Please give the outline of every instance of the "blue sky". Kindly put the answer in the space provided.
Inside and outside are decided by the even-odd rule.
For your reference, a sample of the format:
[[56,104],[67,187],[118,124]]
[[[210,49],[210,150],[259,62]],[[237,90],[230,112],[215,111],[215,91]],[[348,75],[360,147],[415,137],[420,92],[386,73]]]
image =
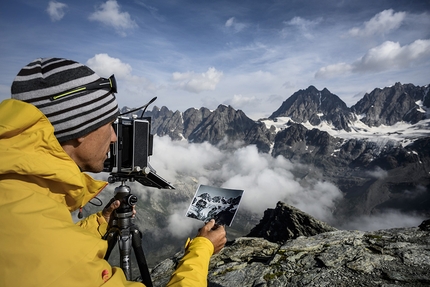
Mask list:
[[152,105],[182,111],[192,107],[199,108],[203,106],[214,110],[219,104],[231,105],[236,109],[240,109],[253,119],[267,117],[295,92],[313,85],[320,90],[326,88],[343,99],[348,106],[355,104],[363,95],[377,87],[382,88],[398,82],[422,86],[430,84],[430,1],[396,1],[376,0],[345,1],[301,0],[280,1],[272,0],[259,1],[244,0],[196,1],[113,0],[105,1],[77,0],[73,1],[7,0],[0,3],[0,60],[2,64],[0,74],[0,101],[10,97],[10,85],[21,67],[38,57],[64,57],[87,64],[103,77],[115,74],[119,85],[118,98],[120,106],[138,107],[157,95],[157,101]]

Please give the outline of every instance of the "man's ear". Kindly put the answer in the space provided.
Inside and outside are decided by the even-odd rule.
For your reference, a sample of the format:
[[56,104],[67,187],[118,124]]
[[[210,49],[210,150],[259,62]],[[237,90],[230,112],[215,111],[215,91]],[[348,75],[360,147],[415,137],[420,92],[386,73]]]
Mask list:
[[76,152],[78,147],[79,147],[82,142],[82,139],[81,141],[77,139],[73,139],[60,143],[64,151],[76,162],[75,157]]
[[66,146],[72,147],[75,148],[77,147],[83,142],[84,138],[85,137],[82,137],[80,138],[68,140],[64,142],[60,143],[63,148]]

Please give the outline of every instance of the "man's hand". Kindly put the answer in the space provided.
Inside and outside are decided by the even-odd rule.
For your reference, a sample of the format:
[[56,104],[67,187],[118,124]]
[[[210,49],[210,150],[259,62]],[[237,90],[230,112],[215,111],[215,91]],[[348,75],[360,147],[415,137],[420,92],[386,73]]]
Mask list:
[[212,243],[214,247],[214,254],[218,253],[224,246],[227,241],[225,228],[221,225],[216,225],[214,219],[211,219],[205,226],[200,229],[197,235],[197,237],[204,237],[210,240]]
[[115,209],[117,209],[120,205],[120,201],[118,200],[114,200],[109,206],[109,204],[105,206],[105,207],[102,211],[102,215],[105,219],[108,224],[110,225],[110,218]]

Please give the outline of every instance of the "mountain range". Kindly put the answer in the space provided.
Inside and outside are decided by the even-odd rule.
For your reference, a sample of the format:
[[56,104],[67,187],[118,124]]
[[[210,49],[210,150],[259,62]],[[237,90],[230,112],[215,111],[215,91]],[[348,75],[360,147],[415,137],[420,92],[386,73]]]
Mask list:
[[[430,85],[424,86],[397,83],[391,87],[377,88],[366,94],[354,105],[349,107],[337,96],[327,89],[319,90],[313,86],[296,92],[285,100],[268,118],[253,120],[240,110],[235,110],[232,106],[219,105],[216,110],[190,108],[183,112],[170,110],[166,107],[155,107],[144,114],[152,118],[152,133],[158,136],[168,136],[173,140],[185,140],[191,143],[208,142],[222,149],[236,148],[240,146],[255,145],[260,153],[267,153],[274,157],[282,156],[294,162],[306,164],[309,169],[295,171],[298,178],[315,177],[334,183],[345,196],[337,204],[334,214],[346,218],[393,209],[405,212],[414,212],[430,216],[430,204],[430,128]],[[123,107],[122,113],[128,109]]]

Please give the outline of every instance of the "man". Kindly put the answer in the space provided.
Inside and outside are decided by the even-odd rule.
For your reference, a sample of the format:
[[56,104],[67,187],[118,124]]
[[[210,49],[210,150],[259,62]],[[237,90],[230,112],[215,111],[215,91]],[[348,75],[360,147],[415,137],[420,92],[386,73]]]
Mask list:
[[[12,85],[12,98],[0,104],[0,286],[144,286],[140,283],[127,281],[121,268],[111,267],[104,257],[108,243],[100,238],[105,234],[111,213],[119,206],[119,201],[114,202],[102,211],[74,224],[70,212],[79,209],[104,189],[107,183],[93,179],[84,171],[97,172],[102,171],[110,143],[117,140],[111,124],[118,116],[118,106],[115,98],[116,86],[113,76],[108,79],[100,78],[89,68],[74,61],[57,58],[35,59],[19,72]],[[205,225],[188,245],[184,256],[167,286],[206,286],[209,261],[211,255],[220,251],[226,242],[224,227],[213,229],[215,223],[211,221]]]

